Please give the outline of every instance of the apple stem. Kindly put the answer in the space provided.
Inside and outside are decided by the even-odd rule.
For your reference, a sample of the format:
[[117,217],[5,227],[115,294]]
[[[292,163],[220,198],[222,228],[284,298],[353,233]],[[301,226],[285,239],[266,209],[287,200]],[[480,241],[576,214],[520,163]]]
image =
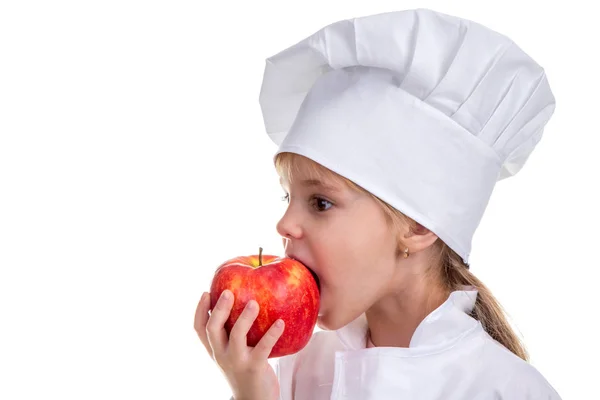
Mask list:
[[262,251],[263,251],[262,247],[259,247],[259,267],[263,266],[262,265]]

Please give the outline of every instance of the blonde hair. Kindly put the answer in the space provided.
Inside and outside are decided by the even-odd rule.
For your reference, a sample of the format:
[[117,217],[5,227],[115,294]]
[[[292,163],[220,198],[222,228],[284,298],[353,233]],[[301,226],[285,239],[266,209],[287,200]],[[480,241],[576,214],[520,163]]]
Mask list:
[[[490,291],[474,274],[469,271],[469,267],[460,256],[439,238],[433,245],[432,251],[434,255],[428,272],[437,273],[445,290],[449,293],[456,290],[460,290],[464,286],[472,286],[477,290],[478,294],[474,308],[470,315],[481,323],[486,332],[494,339],[523,360],[528,361],[529,357],[524,345],[510,325],[502,307]],[[307,170],[303,170],[303,174],[308,174],[310,179],[329,179],[345,185],[351,189],[368,194],[381,206],[392,228],[399,231],[401,227],[409,227],[411,231],[416,231],[419,226],[417,222],[353,182],[309,159],[297,154],[285,152],[277,155],[275,162],[276,169],[279,175],[285,178],[291,183],[299,168],[299,157],[309,161]],[[400,240],[396,254],[400,255],[405,247]]]

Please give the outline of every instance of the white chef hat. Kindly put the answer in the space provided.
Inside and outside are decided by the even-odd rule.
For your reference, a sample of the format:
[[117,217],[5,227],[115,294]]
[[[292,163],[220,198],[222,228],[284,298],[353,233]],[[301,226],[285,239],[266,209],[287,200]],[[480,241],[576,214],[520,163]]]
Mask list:
[[419,9],[379,14],[341,21],[328,25],[305,39],[267,59],[260,96],[260,103],[267,133],[279,147],[276,153],[293,152],[309,158],[356,183],[431,230],[468,263],[473,235],[479,224],[496,182],[519,171],[540,139],[545,125],[554,111],[555,101],[543,69],[510,39],[477,23],[425,9]]

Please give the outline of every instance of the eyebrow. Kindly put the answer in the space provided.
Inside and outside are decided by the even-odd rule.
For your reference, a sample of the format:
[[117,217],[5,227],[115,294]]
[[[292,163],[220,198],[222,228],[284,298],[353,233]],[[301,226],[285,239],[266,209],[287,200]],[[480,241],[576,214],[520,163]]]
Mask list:
[[319,180],[315,179],[308,179],[300,181],[301,184],[308,187],[318,187],[335,192],[339,192],[340,190],[338,187],[333,185],[327,184]]
[[[338,187],[330,184],[325,183],[320,180],[316,179],[305,179],[299,181],[300,184],[307,187],[320,187],[320,188],[334,192],[339,192],[342,190]],[[283,178],[280,178],[280,183],[283,187],[284,183]]]

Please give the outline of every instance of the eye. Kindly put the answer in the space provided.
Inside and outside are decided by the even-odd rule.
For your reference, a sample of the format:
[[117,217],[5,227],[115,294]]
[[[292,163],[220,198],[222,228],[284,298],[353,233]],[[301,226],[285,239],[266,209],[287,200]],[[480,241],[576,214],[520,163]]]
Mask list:
[[328,210],[334,204],[329,201],[323,198],[319,197],[313,197],[312,202],[313,207],[319,212],[323,212]]

